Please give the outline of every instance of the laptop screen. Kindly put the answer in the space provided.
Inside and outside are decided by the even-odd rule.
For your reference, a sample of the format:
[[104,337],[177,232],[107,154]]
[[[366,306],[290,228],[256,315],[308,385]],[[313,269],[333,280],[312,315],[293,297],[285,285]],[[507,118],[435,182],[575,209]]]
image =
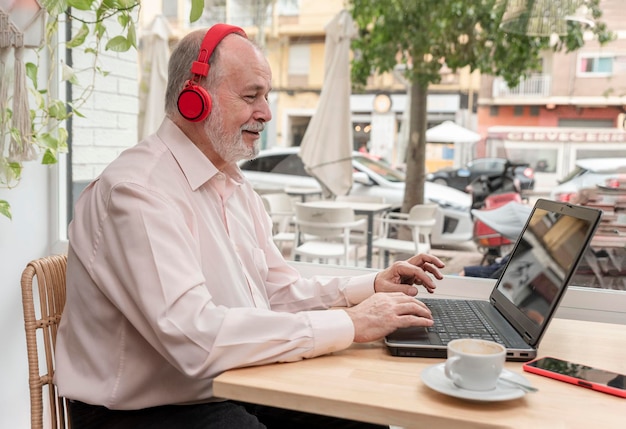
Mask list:
[[544,200],[538,202],[531,214],[502,275],[492,296],[510,312],[514,306],[518,311],[513,311],[517,321],[529,332],[529,336],[540,335],[545,324],[555,309],[587,245],[599,219],[598,211],[577,206],[558,204]]

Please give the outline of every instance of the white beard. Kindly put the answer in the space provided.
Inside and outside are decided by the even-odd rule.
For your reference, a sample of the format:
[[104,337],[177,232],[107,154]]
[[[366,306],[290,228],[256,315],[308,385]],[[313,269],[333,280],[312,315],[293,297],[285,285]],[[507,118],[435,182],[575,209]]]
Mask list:
[[222,112],[218,105],[214,104],[208,119],[205,122],[204,128],[207,136],[211,142],[216,153],[227,163],[234,163],[240,160],[253,158],[260,152],[260,138],[255,141],[252,147],[247,146],[243,140],[242,131],[246,130],[260,132],[264,127],[263,123],[259,122],[252,125],[244,124],[238,131],[228,134],[224,129]]

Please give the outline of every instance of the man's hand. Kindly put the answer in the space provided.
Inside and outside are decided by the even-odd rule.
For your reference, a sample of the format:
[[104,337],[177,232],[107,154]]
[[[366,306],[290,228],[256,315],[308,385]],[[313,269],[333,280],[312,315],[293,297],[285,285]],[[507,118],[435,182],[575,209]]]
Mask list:
[[357,305],[343,310],[352,318],[355,330],[354,342],[368,342],[377,340],[401,327],[420,326],[432,326],[433,322],[431,313],[427,306],[418,300],[403,293],[397,292],[393,293],[376,293]]
[[376,292],[401,292],[410,296],[416,296],[418,293],[418,288],[414,285],[421,285],[425,287],[429,293],[433,293],[436,287],[432,276],[440,281],[444,277],[440,271],[445,265],[441,260],[434,256],[426,254],[418,254],[407,260],[394,262],[391,266],[379,273],[376,277],[374,284],[374,288]]

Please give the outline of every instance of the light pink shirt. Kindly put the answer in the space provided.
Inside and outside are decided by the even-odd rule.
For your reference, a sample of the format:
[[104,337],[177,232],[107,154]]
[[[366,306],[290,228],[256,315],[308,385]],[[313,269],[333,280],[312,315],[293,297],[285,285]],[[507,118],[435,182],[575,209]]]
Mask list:
[[348,315],[342,310],[316,311],[335,306],[351,306],[373,294],[374,273],[357,277],[317,277],[305,280],[284,259],[271,239],[271,223],[260,198],[235,166],[221,173],[172,122],[166,118],[157,133],[120,155],[79,198],[69,232],[67,299],[57,341],[56,358],[56,381],[62,396],[114,409],[135,409],[159,405],[216,400],[212,395],[212,378],[230,368],[310,358],[346,348],[353,342],[354,328]]

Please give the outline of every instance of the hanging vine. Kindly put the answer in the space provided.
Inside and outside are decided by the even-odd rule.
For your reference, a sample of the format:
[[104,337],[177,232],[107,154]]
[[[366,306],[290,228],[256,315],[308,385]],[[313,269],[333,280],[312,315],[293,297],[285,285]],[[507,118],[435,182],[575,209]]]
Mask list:
[[[68,132],[64,125],[66,120],[73,115],[84,117],[79,110],[93,93],[97,75],[105,76],[109,73],[100,66],[99,56],[103,51],[124,52],[137,47],[136,24],[142,0],[37,0],[47,13],[44,40],[41,46],[35,48],[36,60],[24,64],[28,92],[34,104],[17,118],[17,111],[9,106],[9,99],[17,95],[2,92],[4,87],[0,84],[0,187],[13,188],[19,184],[24,162],[41,156],[41,164],[56,164],[59,154],[67,150]],[[44,86],[39,83],[39,67],[45,55],[49,56],[49,64],[54,64],[53,59],[64,48],[75,50],[91,58],[90,66],[77,70],[62,62],[59,70],[51,66]],[[48,89],[68,80],[79,93],[71,100],[63,100],[53,97]],[[77,30],[70,41],[58,43],[57,34],[62,25],[68,21],[76,24]],[[193,23],[201,17],[205,9],[205,0],[191,0],[189,22]],[[10,204],[5,200],[0,199],[0,215],[12,218]],[[19,150],[11,152],[4,141],[18,142]],[[28,126],[21,130],[14,125],[18,121],[28,121]],[[114,34],[108,34],[113,19],[117,23]],[[4,69],[0,69],[0,83],[6,78]],[[24,155],[15,156],[20,150]]]
[[[31,106],[24,111],[15,109],[15,98],[26,96],[18,91],[0,93],[2,104],[0,111],[0,187],[13,188],[19,184],[24,162],[41,156],[41,164],[53,164],[57,162],[59,153],[66,151],[68,132],[65,126],[66,120],[73,115],[81,117],[80,109],[93,93],[97,75],[105,76],[109,73],[100,66],[100,54],[105,51],[124,52],[137,47],[136,26],[140,4],[140,0],[40,0],[46,14],[43,43],[34,49],[36,60],[23,64],[26,84]],[[40,64],[54,64],[54,59],[62,49],[76,50],[84,58],[89,58],[88,66],[78,70],[62,62],[60,68],[50,66],[44,84],[39,79]],[[48,89],[68,80],[78,91],[73,100],[64,100],[54,97]],[[58,42],[58,32],[67,21],[71,23],[74,29],[73,37],[67,42]],[[9,202],[0,199],[0,215],[12,218]],[[116,34],[109,34],[112,21],[116,21]],[[1,80],[18,78],[14,72],[13,76],[7,75],[0,76]]]

